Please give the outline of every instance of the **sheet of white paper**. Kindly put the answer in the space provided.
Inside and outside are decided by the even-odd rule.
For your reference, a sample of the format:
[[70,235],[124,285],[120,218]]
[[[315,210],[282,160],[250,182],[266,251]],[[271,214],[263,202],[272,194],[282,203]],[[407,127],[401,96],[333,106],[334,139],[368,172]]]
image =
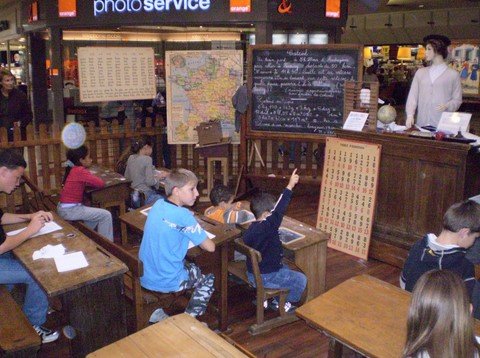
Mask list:
[[343,129],[358,131],[362,131],[368,117],[368,113],[366,113],[351,111],[353,112],[350,112],[343,126]]
[[58,273],[59,272],[64,272],[74,270],[88,266],[88,263],[82,251],[80,251],[54,258]]
[[32,259],[35,260],[43,258],[53,258],[63,256],[66,250],[64,246],[61,244],[57,244],[59,245],[47,245],[43,247],[39,250],[35,251],[32,256]]
[[439,123],[437,127],[437,131],[439,131],[451,134],[457,134],[460,129],[463,132],[468,132],[469,128],[470,120],[472,116],[472,113],[456,112],[443,112]]
[[146,216],[148,216],[149,211],[153,208],[151,207],[147,207],[149,208],[146,208],[140,211],[141,213],[142,214]]
[[[396,132],[401,132],[406,130],[406,126],[402,125],[398,125],[394,122],[393,122],[388,125],[388,126],[391,131]],[[384,129],[384,124],[379,121],[377,121],[377,128],[381,128]]]
[[415,125],[416,130],[423,132],[430,132],[431,134],[431,131],[424,129],[417,125]]
[[[37,237],[36,236],[47,234],[62,229],[62,227],[53,221],[52,221],[45,223],[44,227],[39,231],[35,234],[31,236],[33,237]],[[12,236],[17,234],[21,232],[26,229],[26,227],[24,228],[12,231],[7,233],[7,235]]]
[[476,146],[480,145],[480,137],[471,133],[462,131],[462,135],[466,138],[470,139],[474,139],[477,141],[469,144]]
[[[215,238],[215,235],[207,231],[205,231],[207,235],[208,238],[211,239]],[[188,249],[195,247],[197,245],[194,245],[194,243],[190,241],[188,247]]]

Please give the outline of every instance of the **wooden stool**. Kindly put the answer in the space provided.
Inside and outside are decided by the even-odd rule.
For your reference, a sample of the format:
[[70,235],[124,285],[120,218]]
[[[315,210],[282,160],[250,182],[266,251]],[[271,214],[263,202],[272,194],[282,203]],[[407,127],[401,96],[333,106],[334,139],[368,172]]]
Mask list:
[[228,158],[224,157],[208,157],[207,160],[207,195],[209,195],[212,188],[213,188],[214,180],[215,168],[214,166],[217,161],[221,163],[221,169],[223,173],[223,185],[228,186],[229,173],[228,170]]

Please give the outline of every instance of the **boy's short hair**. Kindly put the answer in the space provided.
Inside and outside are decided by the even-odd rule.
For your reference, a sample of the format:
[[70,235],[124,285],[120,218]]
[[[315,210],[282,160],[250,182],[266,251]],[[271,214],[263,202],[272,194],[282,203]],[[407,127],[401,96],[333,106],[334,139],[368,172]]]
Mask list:
[[181,188],[190,182],[198,183],[198,179],[194,173],[186,169],[179,168],[171,171],[169,175],[165,178],[165,191],[167,196],[171,195],[175,187]]
[[445,214],[443,218],[443,228],[452,232],[457,232],[464,228],[470,229],[471,232],[480,233],[480,205],[472,200],[467,200],[462,202],[456,203],[449,207]]
[[11,170],[13,170],[19,167],[27,168],[27,164],[22,155],[20,155],[17,151],[10,149],[2,149],[4,150],[0,150],[0,167],[5,167]]
[[260,192],[253,196],[250,205],[252,213],[255,215],[256,219],[259,219],[264,212],[270,212],[275,206],[276,202],[276,198],[272,194],[264,192]]
[[231,189],[224,185],[223,186],[222,184],[214,186],[209,195],[209,197],[211,202],[214,206],[218,206],[221,202],[226,202],[231,201],[229,200],[233,198],[233,193]]

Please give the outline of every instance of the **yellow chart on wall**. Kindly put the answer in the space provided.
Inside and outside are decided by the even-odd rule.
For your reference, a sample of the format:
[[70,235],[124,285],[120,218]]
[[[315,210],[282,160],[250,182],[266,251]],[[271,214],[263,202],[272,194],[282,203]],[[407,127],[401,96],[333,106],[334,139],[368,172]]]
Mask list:
[[331,238],[328,244],[329,247],[363,259],[367,259],[371,234],[372,230],[380,161],[381,145],[360,142],[334,138],[326,138],[326,144],[324,165],[317,220],[317,228],[331,234]]

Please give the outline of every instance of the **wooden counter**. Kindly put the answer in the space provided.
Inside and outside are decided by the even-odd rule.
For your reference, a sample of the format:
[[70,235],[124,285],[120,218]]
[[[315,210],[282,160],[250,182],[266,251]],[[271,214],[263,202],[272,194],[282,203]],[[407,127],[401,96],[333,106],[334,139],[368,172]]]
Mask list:
[[428,232],[440,233],[443,215],[450,205],[480,193],[480,156],[475,148],[469,145],[410,137],[406,134],[367,132],[356,132],[339,129],[336,131],[338,138],[378,144],[382,145],[378,188],[373,230],[369,256],[378,260],[402,267],[411,245]]

